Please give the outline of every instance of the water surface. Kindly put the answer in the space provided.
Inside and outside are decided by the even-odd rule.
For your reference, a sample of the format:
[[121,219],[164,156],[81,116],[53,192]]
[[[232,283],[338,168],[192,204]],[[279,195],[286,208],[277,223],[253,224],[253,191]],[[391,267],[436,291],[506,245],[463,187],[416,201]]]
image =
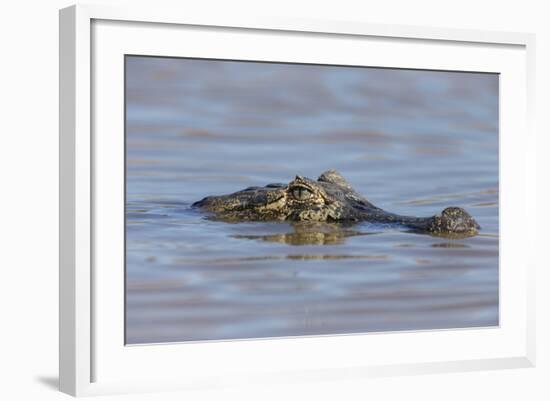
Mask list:
[[[127,108],[126,343],[140,343],[206,340],[491,326],[498,325],[498,75],[485,74],[178,59],[131,56],[126,58]],[[251,186],[290,181],[297,173],[314,179],[330,167],[339,170],[357,190],[377,206],[402,215],[430,216],[449,206],[462,206],[483,226],[478,237],[451,239],[407,232],[402,228],[364,223],[351,226],[278,222],[229,223],[209,220],[201,212],[190,208],[191,203],[208,195],[229,193]]]

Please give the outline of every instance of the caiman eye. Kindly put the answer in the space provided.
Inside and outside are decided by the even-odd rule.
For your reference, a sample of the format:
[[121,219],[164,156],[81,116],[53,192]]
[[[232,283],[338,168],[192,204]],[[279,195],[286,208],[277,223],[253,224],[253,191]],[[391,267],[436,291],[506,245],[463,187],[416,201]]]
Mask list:
[[291,190],[291,192],[293,197],[298,200],[303,201],[310,199],[313,195],[311,191],[306,188],[302,187],[296,187]]

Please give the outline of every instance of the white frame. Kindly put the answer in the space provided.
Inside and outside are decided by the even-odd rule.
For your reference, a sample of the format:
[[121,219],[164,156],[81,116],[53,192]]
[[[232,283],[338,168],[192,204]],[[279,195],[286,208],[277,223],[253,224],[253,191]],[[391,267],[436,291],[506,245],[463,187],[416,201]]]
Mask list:
[[[533,178],[535,169],[535,140],[532,123],[534,76],[534,35],[529,34],[381,25],[347,22],[275,19],[232,20],[210,16],[186,15],[180,11],[169,11],[152,8],[114,8],[107,6],[79,5],[60,10],[60,322],[60,390],[73,395],[84,395],[145,390],[160,390],[180,387],[174,378],[169,382],[144,383],[139,387],[125,382],[104,384],[91,382],[93,337],[92,333],[92,245],[93,215],[92,190],[91,91],[91,34],[92,20],[108,20],[168,23],[209,27],[229,27],[283,31],[355,35],[475,43],[503,44],[524,46],[527,57],[527,78],[526,82],[528,135],[526,148],[528,152],[526,171],[533,173],[526,177],[525,188],[530,200],[530,213],[534,213],[535,182]],[[322,379],[329,377],[353,377],[440,372],[534,366],[535,356],[534,325],[534,258],[527,263],[527,327],[525,354],[505,357],[431,363],[414,363],[373,367],[369,366],[316,371],[312,368],[299,373],[287,372],[262,376],[258,380],[278,381]],[[217,385],[198,376],[199,387]],[[533,236],[535,229],[528,229],[526,234]],[[230,377],[230,382],[238,382],[239,378]]]

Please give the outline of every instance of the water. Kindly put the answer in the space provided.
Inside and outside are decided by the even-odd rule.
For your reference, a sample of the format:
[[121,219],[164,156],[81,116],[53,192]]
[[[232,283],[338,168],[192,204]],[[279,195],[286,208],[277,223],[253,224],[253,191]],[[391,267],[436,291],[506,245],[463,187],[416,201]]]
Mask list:
[[[498,326],[498,75],[362,68],[353,68],[140,57],[126,58],[127,95],[127,191],[126,340],[129,344],[406,330]],[[430,216],[450,205],[465,207],[483,227],[478,237],[451,239],[411,233],[399,228],[365,223],[349,226],[271,222],[226,223],[207,220],[201,212],[190,208],[191,203],[208,195],[231,193],[249,186],[290,181],[297,173],[314,179],[330,167],[339,170],[357,190],[377,206],[402,215]]]

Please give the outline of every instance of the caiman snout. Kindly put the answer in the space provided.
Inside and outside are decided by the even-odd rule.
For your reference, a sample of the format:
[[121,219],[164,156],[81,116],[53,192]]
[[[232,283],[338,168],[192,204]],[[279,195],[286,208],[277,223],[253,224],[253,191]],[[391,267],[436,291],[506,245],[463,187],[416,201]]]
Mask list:
[[460,207],[446,207],[441,213],[434,216],[430,229],[433,233],[456,233],[461,234],[470,233],[475,234],[480,227],[480,226],[470,214]]

